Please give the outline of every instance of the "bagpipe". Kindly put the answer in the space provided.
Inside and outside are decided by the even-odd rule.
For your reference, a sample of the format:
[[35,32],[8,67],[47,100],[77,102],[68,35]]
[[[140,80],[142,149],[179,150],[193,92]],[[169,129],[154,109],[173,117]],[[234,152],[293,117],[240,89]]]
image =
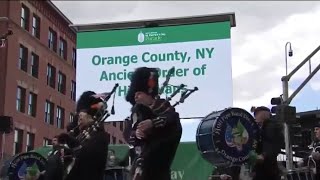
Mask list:
[[74,165],[77,154],[81,149],[83,144],[89,139],[93,137],[93,135],[99,128],[103,128],[103,124],[106,119],[112,115],[110,114],[114,114],[113,109],[109,112],[107,103],[110,98],[115,92],[119,85],[117,82],[113,88],[111,92],[107,94],[104,98],[100,97],[102,101],[100,105],[98,106],[94,105],[92,105],[97,107],[91,107],[93,108],[99,108],[93,117],[93,121],[90,126],[89,126],[85,129],[81,131],[79,131],[79,125],[78,125],[73,128],[67,133],[63,133],[60,137],[62,136],[64,137],[60,138],[64,140],[58,149],[62,164],[64,165],[65,169],[65,177],[71,171]]
[[[166,74],[166,79],[163,83],[161,89],[160,87],[159,93],[155,99],[155,101],[148,107],[144,105],[140,104],[135,104],[132,109],[132,113],[131,116],[127,117],[125,121],[130,121],[132,122],[128,124],[130,131],[134,134],[127,134],[126,133],[125,138],[131,147],[140,144],[141,140],[135,137],[134,133],[137,128],[138,124],[143,121],[148,119],[155,120],[160,120],[165,118],[163,115],[167,112],[173,109],[178,105],[182,103],[193,93],[198,90],[197,86],[192,89],[190,89],[186,88],[186,85],[182,84],[178,86],[174,85],[170,85],[169,82],[172,75],[174,74],[175,69],[174,67],[169,70],[167,76]],[[174,92],[168,97],[164,98],[166,99],[161,99],[161,96],[165,90],[166,86],[171,86],[175,88]],[[180,91],[181,95],[180,100],[171,105],[170,102]]]
[[[103,122],[112,114],[114,114],[113,110],[110,111],[112,112],[109,112],[107,103],[111,96],[115,93],[118,86],[119,86],[118,82],[113,88],[111,92],[106,95],[106,97],[102,98],[101,97],[103,106],[102,104],[101,108],[100,106],[97,112],[93,117],[94,122],[88,127],[77,135],[76,134],[78,133],[75,133],[77,128],[79,128],[79,125],[78,125],[71,130],[70,131],[70,135],[72,135],[76,137],[77,141],[81,144],[85,142],[86,140],[90,138],[93,132],[98,131],[96,130],[102,126],[103,126]],[[96,108],[96,105],[92,105],[95,106]]]

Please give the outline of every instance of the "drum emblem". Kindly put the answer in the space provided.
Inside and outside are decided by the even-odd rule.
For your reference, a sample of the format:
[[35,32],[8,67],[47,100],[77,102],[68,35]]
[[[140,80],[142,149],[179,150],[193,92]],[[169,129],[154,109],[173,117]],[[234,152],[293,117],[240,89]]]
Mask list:
[[245,161],[249,158],[249,153],[256,148],[258,141],[258,127],[253,118],[249,113],[241,109],[237,108],[233,108],[227,110],[220,114],[220,117],[216,119],[215,125],[215,129],[213,135],[213,139],[215,146],[215,151],[222,155],[226,159],[236,164],[241,163]]
[[249,136],[248,132],[239,119],[234,127],[229,124],[231,123],[227,123],[226,128],[225,134],[225,138],[226,144],[230,147],[235,147],[238,151],[242,151],[244,145],[248,142],[249,138]]
[[46,163],[46,159],[37,153],[33,152],[29,152],[18,155],[10,164],[10,166],[8,170],[8,174],[11,180],[12,179],[23,180],[28,179],[32,179],[37,180],[45,169]]

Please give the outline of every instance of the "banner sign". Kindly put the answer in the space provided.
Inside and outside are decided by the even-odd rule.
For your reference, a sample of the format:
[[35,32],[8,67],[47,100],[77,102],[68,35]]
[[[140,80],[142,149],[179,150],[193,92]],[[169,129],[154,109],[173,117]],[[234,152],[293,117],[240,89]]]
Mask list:
[[[183,25],[178,25],[161,27],[94,31],[77,33],[77,98],[85,91],[90,90],[98,93],[103,92],[110,91],[115,84],[120,83],[116,93],[115,106],[115,115],[111,116],[107,121],[117,121],[125,119],[130,113],[130,104],[125,99],[129,86],[132,73],[136,68],[142,66],[159,68],[160,86],[164,81],[169,69],[175,66],[175,71],[170,80],[169,86],[164,91],[163,97],[168,96],[173,93],[177,87],[170,85],[176,85],[185,84],[187,89],[199,88],[199,90],[193,94],[181,105],[177,106],[177,110],[181,117],[188,117],[203,116],[215,110],[231,107],[233,102],[232,79],[231,56],[230,25],[229,21],[224,22],[206,23]],[[172,102],[178,101],[180,97],[176,96]],[[194,109],[201,106],[202,108]]]

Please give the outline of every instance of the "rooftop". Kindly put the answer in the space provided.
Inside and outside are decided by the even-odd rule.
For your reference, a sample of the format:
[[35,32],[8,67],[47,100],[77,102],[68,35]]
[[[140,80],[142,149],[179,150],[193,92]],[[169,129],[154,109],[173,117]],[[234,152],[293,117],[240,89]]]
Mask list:
[[[68,23],[70,24],[68,25],[73,25],[72,21],[65,16],[64,13],[62,13],[58,7],[53,4],[51,0],[47,0],[47,2],[60,16]],[[72,29],[72,31],[76,32],[74,28],[70,28]]]
[[71,25],[77,32],[94,31],[104,30],[127,29],[134,28],[157,27],[163,26],[180,25],[195,24],[204,23],[221,22],[230,21],[230,26],[232,27],[236,27],[235,14],[236,13],[226,13],[222,14],[218,14],[208,15],[196,16],[182,17],[155,19],[144,20],[134,21],[112,22],[106,23],[84,24],[81,24]]

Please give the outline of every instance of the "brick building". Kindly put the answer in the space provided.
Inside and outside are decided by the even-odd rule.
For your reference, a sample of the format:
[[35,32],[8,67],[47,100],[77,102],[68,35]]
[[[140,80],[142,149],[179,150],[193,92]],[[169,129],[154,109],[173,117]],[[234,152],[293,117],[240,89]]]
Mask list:
[[10,28],[14,33],[8,39],[6,46],[0,49],[0,116],[11,116],[13,123],[11,133],[5,135],[4,156],[10,156],[22,152],[50,143],[51,139],[57,134],[63,132],[66,125],[72,117],[72,113],[75,109],[76,77],[76,34],[74,30],[69,27],[71,21],[67,19],[51,1],[0,1],[0,34],[5,34]]
[[106,131],[110,134],[110,144],[124,144],[125,142],[124,137],[123,139],[123,134],[122,134],[125,127],[124,121],[114,121],[112,122],[107,122],[105,123],[105,127]]

